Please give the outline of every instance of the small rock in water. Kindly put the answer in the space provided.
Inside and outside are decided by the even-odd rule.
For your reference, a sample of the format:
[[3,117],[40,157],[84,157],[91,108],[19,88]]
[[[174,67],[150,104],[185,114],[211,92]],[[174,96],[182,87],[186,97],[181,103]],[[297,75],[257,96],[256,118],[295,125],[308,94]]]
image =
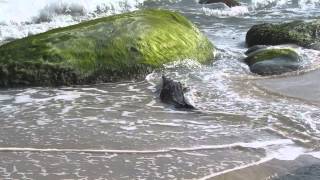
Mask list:
[[162,76],[162,87],[160,93],[160,98],[162,102],[173,105],[177,108],[184,108],[193,109],[194,107],[187,102],[184,96],[184,89],[181,84],[182,83],[173,80],[164,76]]
[[200,0],[199,2],[200,4],[204,4],[219,3],[223,3],[225,4],[229,7],[240,6],[240,3],[235,0]]
[[289,72],[298,70],[302,67],[301,63],[301,59],[299,55],[295,50],[291,48],[279,47],[255,46],[251,48],[245,53],[248,57],[243,60],[249,65],[251,73],[252,72],[261,75],[277,75]]

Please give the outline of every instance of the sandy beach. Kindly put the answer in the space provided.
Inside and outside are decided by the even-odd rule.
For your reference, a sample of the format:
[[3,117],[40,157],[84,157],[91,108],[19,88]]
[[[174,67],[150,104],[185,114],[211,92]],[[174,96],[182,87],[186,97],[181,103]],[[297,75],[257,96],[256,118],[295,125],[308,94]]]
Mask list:
[[303,155],[294,160],[287,161],[281,160],[273,159],[267,162],[257,165],[252,166],[242,169],[234,171],[224,174],[211,178],[211,180],[316,180],[320,179],[320,160],[311,156]]
[[320,105],[320,79],[319,81],[320,74],[320,70],[319,69],[313,71],[299,74],[299,75],[284,77],[276,78],[278,77],[268,79],[258,80],[255,82],[258,87],[263,89],[269,92],[278,94],[284,96],[290,97],[306,101],[313,104]]

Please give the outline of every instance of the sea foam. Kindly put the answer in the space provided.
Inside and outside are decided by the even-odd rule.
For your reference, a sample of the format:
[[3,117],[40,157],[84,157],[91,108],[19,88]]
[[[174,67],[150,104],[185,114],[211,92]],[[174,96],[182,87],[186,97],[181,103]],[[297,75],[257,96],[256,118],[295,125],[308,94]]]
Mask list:
[[90,1],[86,0],[31,0],[27,1],[23,0],[13,0],[11,1],[0,1],[0,42],[10,41],[14,39],[22,38],[27,36],[44,32],[50,29],[76,24],[82,21],[93,19],[99,17],[131,11],[138,9],[136,8],[145,0],[94,0]]
[[143,0],[90,0],[92,1],[84,0],[31,0],[27,1],[23,0],[14,0],[10,1],[4,1],[0,2],[1,9],[0,12],[0,22],[3,23],[14,23],[12,24],[27,22],[34,20],[50,21],[52,17],[62,14],[65,15],[80,16],[87,15],[91,13],[99,12],[120,13],[127,10],[132,10],[136,9],[137,5],[143,2]]

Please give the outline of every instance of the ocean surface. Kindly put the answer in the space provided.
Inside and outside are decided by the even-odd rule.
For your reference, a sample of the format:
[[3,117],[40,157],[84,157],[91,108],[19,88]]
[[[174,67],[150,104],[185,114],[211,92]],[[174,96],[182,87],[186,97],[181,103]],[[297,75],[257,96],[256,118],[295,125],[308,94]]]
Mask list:
[[[205,67],[190,59],[166,65],[165,71],[150,73],[143,82],[109,83],[83,86],[50,88],[17,88],[0,90],[0,179],[170,179],[211,179],[218,175],[267,161],[274,158],[281,160],[292,160],[301,155],[310,155],[320,159],[320,109],[318,104],[269,92],[256,86],[255,80],[264,80],[260,76],[250,73],[249,68],[242,61],[246,50],[245,39],[246,32],[252,25],[267,22],[284,22],[292,20],[312,20],[320,17],[320,0],[241,0],[242,6],[229,8],[222,4],[200,5],[194,0],[73,0],[0,0],[0,44],[58,27],[62,27],[105,16],[146,8],[161,8],[179,11],[198,26],[215,45],[218,50],[217,59]],[[181,82],[190,89],[186,96],[198,109],[193,111],[179,110],[160,102],[157,93],[157,86],[160,82],[162,73]],[[318,68],[320,64],[320,52],[302,48],[297,48],[303,57],[305,73]]]

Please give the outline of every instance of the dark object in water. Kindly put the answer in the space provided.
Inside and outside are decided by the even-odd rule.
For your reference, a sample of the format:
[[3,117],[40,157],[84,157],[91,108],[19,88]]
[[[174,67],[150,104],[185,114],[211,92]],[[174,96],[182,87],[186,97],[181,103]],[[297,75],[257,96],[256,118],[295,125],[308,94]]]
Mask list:
[[240,3],[235,0],[200,0],[199,2],[200,4],[204,4],[219,3],[223,3],[225,4],[229,7],[240,6]]
[[194,107],[187,102],[186,101],[184,95],[184,90],[180,82],[178,82],[164,76],[162,76],[162,86],[160,94],[160,97],[161,101],[165,103],[174,105],[174,107],[179,108],[184,108],[193,109]]

